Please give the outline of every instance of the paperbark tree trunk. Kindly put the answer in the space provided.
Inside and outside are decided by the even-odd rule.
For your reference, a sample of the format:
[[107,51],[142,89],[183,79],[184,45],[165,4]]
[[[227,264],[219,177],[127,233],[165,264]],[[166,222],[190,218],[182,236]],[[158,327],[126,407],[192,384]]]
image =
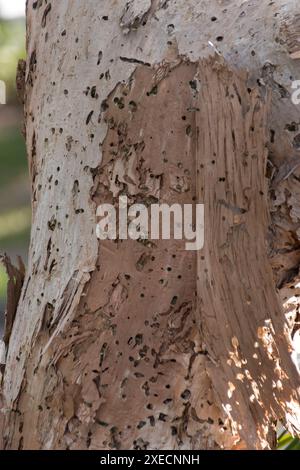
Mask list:
[[[299,281],[300,233],[299,108],[291,102],[291,81],[300,78],[298,33],[299,27],[295,1],[166,0],[71,0],[59,1],[27,1],[27,57],[25,79],[25,125],[32,190],[33,221],[28,267],[17,308],[13,295],[7,307],[6,363],[3,367],[1,424],[2,448],[11,449],[190,449],[273,448],[277,420],[281,420],[294,432],[299,432],[299,374],[291,358],[291,341],[298,312],[296,285]],[[126,195],[131,203],[205,203],[205,246],[199,253],[184,250],[184,241],[98,241],[96,237],[96,210],[99,203],[109,202],[117,208],[120,195]]]

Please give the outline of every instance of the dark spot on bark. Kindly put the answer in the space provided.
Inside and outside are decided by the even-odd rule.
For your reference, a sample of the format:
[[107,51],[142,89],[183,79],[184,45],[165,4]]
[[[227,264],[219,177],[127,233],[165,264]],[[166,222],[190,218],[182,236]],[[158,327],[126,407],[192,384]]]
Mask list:
[[190,125],[189,124],[186,128],[186,134],[187,136],[191,136],[192,132],[192,126]]
[[98,56],[97,65],[100,65],[103,55],[103,52],[101,51],[99,51]]
[[293,142],[294,149],[295,147],[297,150],[300,149],[300,134],[298,134],[294,137]]
[[170,24],[167,26],[167,30],[169,35],[173,34],[173,33],[175,29],[175,28],[174,24]]
[[70,137],[67,137],[66,148],[68,152],[70,152],[72,148],[72,144],[73,140],[72,136],[68,136]]
[[49,3],[45,9],[44,14],[43,12],[42,22],[41,24],[44,29],[46,26],[47,21],[47,17],[50,12],[52,7],[51,2],[50,5]]
[[120,56],[120,60],[124,62],[132,63],[142,65],[149,67],[151,67],[151,64],[134,58],[127,58],[129,57]]
[[154,416],[149,416],[148,418],[151,426],[154,427],[155,425],[155,420]]
[[135,337],[135,345],[141,345],[143,341],[143,335],[141,334],[137,334]]
[[191,396],[191,394],[190,390],[186,389],[181,395],[181,398],[184,400],[189,400]]
[[290,122],[292,123],[286,124],[285,129],[289,131],[290,132],[294,132],[298,131],[299,127],[299,124],[295,122]]
[[146,422],[144,421],[140,421],[138,425],[137,424],[137,429],[142,429],[146,424]]
[[159,87],[155,86],[148,92],[147,91],[147,95],[148,97],[152,96],[156,96],[158,92],[158,88]]
[[48,222],[48,226],[49,230],[54,231],[56,227],[57,223],[57,221],[53,215],[52,217]]
[[86,125],[87,125],[89,124],[94,113],[93,109],[92,112],[91,110],[87,117],[86,121]]
[[98,99],[99,95],[97,94],[97,90],[96,86],[93,86],[91,89],[91,97],[95,99]]
[[159,421],[166,422],[167,415],[163,414],[165,413],[160,413],[159,416]]
[[122,108],[123,110],[125,106],[124,102],[124,98],[123,97],[119,98],[120,97],[115,97],[113,101],[114,101],[114,105],[115,103],[121,111]]
[[109,106],[107,102],[107,100],[103,100],[103,102],[101,104],[101,111],[104,112],[109,108]]
[[270,130],[270,139],[271,143],[274,143],[275,141],[275,130],[271,129]]
[[129,107],[132,112],[136,112],[137,110],[137,105],[134,101],[130,101],[129,103]]

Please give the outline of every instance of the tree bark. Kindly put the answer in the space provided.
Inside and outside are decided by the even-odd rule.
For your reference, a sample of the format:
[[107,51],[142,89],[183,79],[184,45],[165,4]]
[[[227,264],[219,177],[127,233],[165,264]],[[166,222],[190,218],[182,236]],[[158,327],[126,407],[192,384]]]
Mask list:
[[[299,110],[291,101],[291,82],[299,73],[296,1],[286,1],[148,0],[56,1],[27,1],[27,56],[25,80],[25,112],[26,138],[32,188],[32,232],[27,271],[13,326],[6,335],[7,355],[2,380],[1,432],[3,449],[255,449],[274,447],[276,424],[279,419],[294,433],[299,432],[299,374],[291,358],[292,340],[298,315],[299,249]],[[199,253],[184,250],[184,241],[98,241],[96,235],[96,210],[99,203],[109,202],[117,208],[120,195],[126,195],[131,203],[205,203],[205,247]],[[16,310],[14,303],[7,310]]]

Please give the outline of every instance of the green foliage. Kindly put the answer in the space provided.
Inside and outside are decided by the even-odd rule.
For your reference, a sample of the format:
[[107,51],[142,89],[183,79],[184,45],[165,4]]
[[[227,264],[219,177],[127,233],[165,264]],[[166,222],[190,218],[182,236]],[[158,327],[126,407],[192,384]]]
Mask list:
[[7,102],[11,102],[16,101],[15,81],[18,59],[25,57],[25,21],[21,19],[10,21],[0,20],[0,80],[2,80],[6,83],[7,89]]
[[298,438],[294,438],[286,431],[284,431],[278,438],[278,444],[277,449],[280,450],[300,450],[300,441]]
[[[7,252],[9,255],[20,254],[24,257],[29,240],[31,217],[30,205],[27,205],[27,192],[23,198],[24,188],[24,179],[26,182],[27,167],[27,163],[24,139],[17,128],[0,129],[0,236],[0,253]],[[4,268],[0,264],[0,311],[1,313],[6,296],[7,277]]]
[[0,132],[0,189],[5,185],[9,184],[12,179],[17,177],[21,174],[27,171],[27,164],[25,147],[24,140],[21,133],[18,129],[12,128],[14,129],[7,129]]
[[2,300],[5,299],[6,295],[7,279],[8,281],[7,275],[5,269],[1,263],[0,266],[0,301],[4,301]]
[[24,207],[15,209],[3,214],[0,213],[0,248],[2,252],[11,248],[18,248],[28,244],[29,240],[30,229],[31,223],[31,212],[30,207],[26,206]]

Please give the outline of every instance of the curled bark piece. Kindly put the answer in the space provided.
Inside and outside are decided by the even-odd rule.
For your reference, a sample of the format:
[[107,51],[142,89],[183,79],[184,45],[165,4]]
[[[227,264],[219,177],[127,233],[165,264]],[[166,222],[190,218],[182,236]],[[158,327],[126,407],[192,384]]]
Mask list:
[[15,267],[11,262],[10,258],[6,255],[0,257],[0,262],[2,262],[6,269],[8,277],[7,292],[7,303],[5,315],[5,330],[3,340],[6,345],[8,345],[11,334],[16,313],[24,281],[25,273],[25,267],[21,257],[18,257],[18,267]]

